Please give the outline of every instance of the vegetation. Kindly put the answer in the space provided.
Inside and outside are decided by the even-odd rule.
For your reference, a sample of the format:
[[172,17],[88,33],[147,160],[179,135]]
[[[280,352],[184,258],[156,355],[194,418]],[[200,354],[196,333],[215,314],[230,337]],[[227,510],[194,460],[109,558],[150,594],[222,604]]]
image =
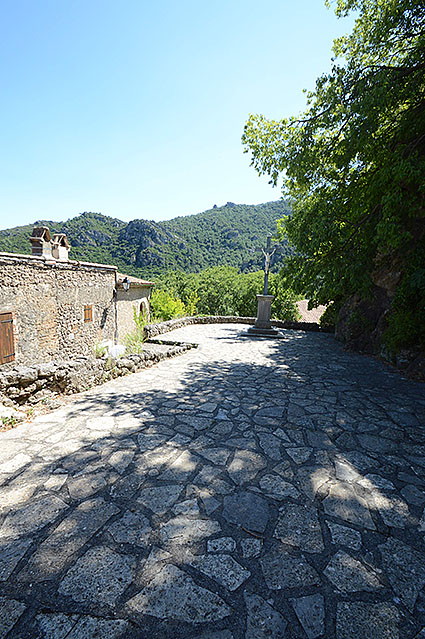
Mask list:
[[281,238],[287,238],[295,250],[285,265],[286,276],[293,287],[315,302],[327,304],[332,300],[337,307],[355,293],[371,303],[377,285],[388,291],[384,281],[391,275],[396,282],[396,292],[387,294],[393,301],[387,318],[388,328],[384,339],[393,351],[407,345],[425,346],[425,326],[423,319],[425,299],[425,14],[421,0],[337,0],[336,14],[343,17],[352,11],[358,11],[353,33],[334,42],[335,62],[331,72],[318,78],[315,90],[307,94],[307,109],[300,117],[291,117],[278,121],[268,120],[262,115],[251,115],[245,126],[243,137],[244,150],[251,154],[253,165],[260,174],[268,174],[273,185],[283,179],[283,193],[293,201],[292,216],[283,216],[279,226]]
[[[263,271],[248,273],[239,273],[235,267],[218,266],[209,268],[197,274],[187,274],[181,271],[171,271],[160,278],[156,283],[156,290],[152,293],[151,308],[155,318],[169,319],[184,315],[210,315],[255,316],[257,311],[256,294],[261,293],[263,289],[264,275]],[[272,306],[272,316],[277,319],[296,320],[299,316],[295,303],[297,298],[288,288],[283,278],[278,274],[271,273],[269,280],[269,292],[275,296]],[[157,299],[162,303],[159,307]]]
[[131,353],[140,354],[143,349],[143,345],[146,340],[144,328],[146,323],[145,319],[142,314],[137,312],[137,308],[133,307],[133,317],[135,325],[135,328],[133,332],[125,336],[125,344],[127,353]]
[[[51,231],[66,233],[71,245],[70,257],[77,260],[116,264],[120,270],[144,278],[152,278],[171,270],[182,270],[188,272],[198,272],[212,266],[229,265],[245,272],[260,269],[262,264],[262,254],[260,248],[265,245],[267,235],[276,232],[276,221],[289,211],[288,203],[279,201],[258,205],[239,205],[231,203],[194,215],[181,217],[158,223],[146,220],[134,220],[127,224],[117,219],[105,216],[99,213],[84,213],[65,222],[39,221],[35,223],[48,226]],[[30,245],[28,241],[33,224],[0,231],[0,251],[30,253]],[[273,269],[277,270],[288,250],[287,243],[283,242],[275,257]]]

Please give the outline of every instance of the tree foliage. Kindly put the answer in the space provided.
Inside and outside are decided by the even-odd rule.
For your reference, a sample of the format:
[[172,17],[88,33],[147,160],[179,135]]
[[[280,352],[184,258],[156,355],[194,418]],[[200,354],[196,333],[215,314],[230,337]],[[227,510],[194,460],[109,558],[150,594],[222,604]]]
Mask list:
[[[357,16],[352,34],[334,41],[335,60],[331,72],[317,78],[315,90],[307,94],[307,108],[303,115],[278,121],[268,120],[262,115],[251,115],[245,126],[243,137],[244,150],[251,153],[252,164],[260,174],[268,174],[273,185],[282,177],[284,194],[293,200],[293,214],[279,222],[280,235],[287,238],[296,250],[287,263],[286,272],[295,287],[316,303],[341,302],[354,292],[366,297],[378,270],[399,271],[404,294],[398,296],[398,317],[408,310],[402,306],[415,298],[416,308],[409,323],[423,324],[422,315],[425,304],[424,279],[425,257],[425,75],[425,14],[423,2],[418,0],[338,0],[335,11],[339,17],[357,10]],[[424,338],[410,327],[408,342]],[[395,348],[403,342],[403,336],[393,342]],[[389,323],[397,321],[393,310]],[[392,335],[398,334],[393,326]]]
[[[185,310],[178,314],[188,314],[242,316],[256,317],[257,305],[256,295],[263,291],[264,272],[260,271],[248,273],[240,273],[236,268],[228,266],[218,266],[206,269],[196,274],[188,274],[181,271],[171,271],[161,277],[156,283],[157,294],[170,295],[180,300]],[[295,295],[288,287],[284,279],[278,274],[271,273],[269,281],[269,292],[275,296],[272,305],[272,316],[277,319],[292,320],[298,319],[298,314]]]
[[[286,201],[278,201],[255,205],[247,205],[230,203],[193,215],[183,216],[161,222],[139,219],[126,223],[99,213],[87,212],[63,222],[38,222],[50,227],[51,232],[61,232],[66,233],[71,245],[70,257],[77,260],[116,264],[121,271],[144,278],[153,278],[170,270],[180,269],[189,272],[197,272],[212,266],[231,265],[245,272],[261,269],[262,257],[260,247],[265,245],[267,235],[275,231],[277,220],[290,211]],[[32,224],[0,231],[0,251],[30,253],[30,244],[28,240],[32,230]],[[274,261],[274,270],[278,270],[283,257],[288,251],[287,242],[280,245]]]

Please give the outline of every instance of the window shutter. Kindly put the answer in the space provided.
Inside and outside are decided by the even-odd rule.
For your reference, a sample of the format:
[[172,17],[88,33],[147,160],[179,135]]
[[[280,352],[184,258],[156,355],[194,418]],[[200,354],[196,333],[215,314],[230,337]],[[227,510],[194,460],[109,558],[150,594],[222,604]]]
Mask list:
[[14,342],[13,319],[12,313],[0,313],[0,364],[8,363],[15,360],[15,346]]

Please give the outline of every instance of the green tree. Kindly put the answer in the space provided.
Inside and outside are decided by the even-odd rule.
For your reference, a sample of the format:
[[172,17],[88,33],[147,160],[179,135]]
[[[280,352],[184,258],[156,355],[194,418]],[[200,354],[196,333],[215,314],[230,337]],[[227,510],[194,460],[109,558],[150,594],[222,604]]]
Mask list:
[[[280,236],[288,238],[295,251],[287,260],[285,271],[293,287],[317,303],[342,302],[355,292],[366,298],[373,289],[373,280],[379,270],[400,273],[399,294],[394,297],[395,307],[389,317],[389,326],[395,349],[405,342],[424,342],[423,313],[425,305],[424,269],[425,262],[425,13],[422,0],[338,0],[336,10],[337,16],[345,16],[351,11],[358,11],[353,33],[334,41],[334,65],[331,72],[318,78],[315,90],[307,94],[307,107],[304,114],[279,121],[268,120],[262,115],[251,115],[245,126],[243,140],[245,151],[251,153],[252,164],[260,174],[268,174],[274,185],[282,178],[284,195],[293,201],[292,214],[283,218],[279,223]],[[411,313],[405,330],[397,330],[401,318],[406,318],[408,309]],[[415,310],[410,309],[415,299]]]

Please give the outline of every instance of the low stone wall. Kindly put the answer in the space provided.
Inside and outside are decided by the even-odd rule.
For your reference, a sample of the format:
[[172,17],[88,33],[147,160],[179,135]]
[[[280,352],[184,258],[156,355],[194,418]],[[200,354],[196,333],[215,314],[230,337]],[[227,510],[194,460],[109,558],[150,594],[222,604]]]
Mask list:
[[84,391],[93,386],[114,378],[138,371],[154,364],[164,359],[178,355],[192,348],[192,344],[179,343],[170,345],[162,344],[145,344],[142,354],[133,354],[117,359],[97,359],[90,357],[81,357],[70,360],[57,360],[42,364],[30,366],[17,365],[0,372],[0,404],[12,407],[27,405],[31,406],[48,399],[55,393],[70,394]]
[[[145,326],[145,335],[150,339],[162,334],[188,325],[201,324],[230,323],[235,323],[255,325],[256,317],[219,316],[194,316],[192,317],[183,317],[174,319],[156,324],[152,324]],[[302,322],[288,321],[272,320],[272,326],[278,328],[318,332],[333,332],[333,329],[323,328],[316,323],[310,322]]]

